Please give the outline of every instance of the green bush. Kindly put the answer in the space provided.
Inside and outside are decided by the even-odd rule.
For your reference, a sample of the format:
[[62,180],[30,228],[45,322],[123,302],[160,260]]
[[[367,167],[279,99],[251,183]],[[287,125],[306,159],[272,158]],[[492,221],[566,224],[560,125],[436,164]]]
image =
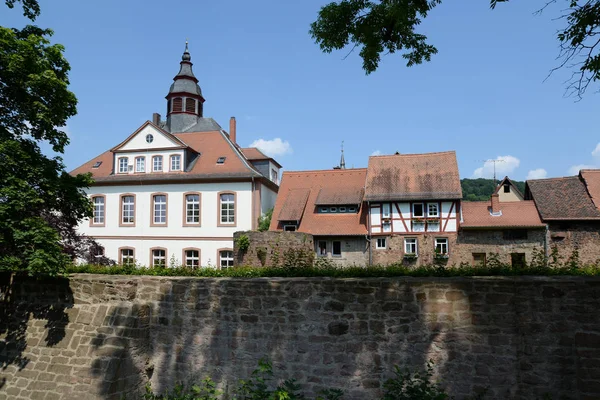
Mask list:
[[250,246],[250,242],[249,238],[246,234],[242,234],[236,238],[235,242],[238,248],[241,252],[245,252],[249,247]]
[[213,267],[205,267],[194,269],[183,267],[170,268],[162,266],[150,268],[131,266],[112,266],[80,265],[68,267],[67,273],[81,273],[127,275],[176,276],[251,278],[258,277],[334,277],[341,278],[396,277],[404,276],[421,277],[493,276],[519,276],[523,275],[546,276],[600,276],[600,264],[578,265],[573,266],[568,263],[559,267],[553,268],[529,265],[518,269],[513,269],[511,265],[502,263],[498,261],[488,262],[486,266],[474,266],[467,264],[442,267],[434,265],[414,267],[398,264],[387,266],[356,266],[342,267],[323,259],[317,259],[315,266],[289,267],[282,266],[274,267],[238,267],[221,270]]
[[430,381],[433,375],[433,362],[429,360],[425,371],[421,372],[411,372],[408,368],[402,369],[395,365],[394,377],[387,380],[384,384],[384,395],[383,400],[443,400],[451,398],[438,383]]

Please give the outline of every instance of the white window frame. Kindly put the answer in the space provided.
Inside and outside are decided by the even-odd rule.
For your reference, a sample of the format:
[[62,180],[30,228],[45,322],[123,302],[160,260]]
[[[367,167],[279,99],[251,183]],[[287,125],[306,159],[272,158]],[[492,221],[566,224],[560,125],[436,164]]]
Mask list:
[[[200,251],[195,249],[187,249],[189,250],[185,250],[185,265],[186,267],[197,268],[200,266]],[[190,252],[194,252],[196,255],[189,256]],[[195,265],[194,263],[195,260]]]
[[[342,257],[342,241],[340,240],[333,240],[332,243],[332,257]],[[335,243],[339,243],[339,254],[337,254],[333,251],[335,251]]]
[[118,173],[128,173],[129,169],[128,168],[128,157],[119,157],[118,160]]
[[[122,212],[121,210],[122,219],[121,224],[135,224],[135,196],[131,195],[121,196],[121,203]],[[131,201],[127,201],[127,199],[131,199]]]
[[231,250],[221,250],[219,253],[219,264],[220,269],[225,269],[233,267],[234,258],[233,255],[233,251]]
[[329,208],[327,207],[321,207],[319,209],[321,214],[322,213],[327,213],[329,212]]
[[[286,231],[292,232],[297,230],[297,225],[295,224],[286,224],[283,226],[283,230]],[[291,228],[293,229],[290,229]]]
[[390,203],[383,203],[382,206],[382,218],[385,219],[389,219],[391,216],[391,207]]
[[126,248],[124,249],[120,249],[121,255],[120,253],[121,264],[124,265],[131,265],[135,264],[135,254],[134,249],[130,248]]
[[[161,263],[164,268],[166,265],[166,255],[167,251],[164,249],[153,249],[152,252],[152,266],[157,266],[156,261],[162,261]],[[157,255],[157,252],[162,252],[165,254],[161,255]]]
[[[231,193],[221,193],[219,197],[220,213],[220,224],[231,224],[231,225],[235,224],[235,194]],[[224,196],[231,196],[231,198],[228,197],[224,199]]]
[[347,208],[344,206],[340,206],[339,208],[339,212],[341,213],[345,213],[347,212]]
[[167,223],[167,196],[164,194],[156,194],[152,196],[153,212],[153,223],[162,225]]
[[135,160],[135,172],[145,172],[145,157],[141,156],[143,157],[136,157]]
[[[186,224],[200,224],[200,194],[186,194]],[[190,197],[197,198],[193,200],[190,200]]]
[[163,156],[161,155],[157,155],[159,156],[154,156],[152,157],[153,165],[153,172],[162,172],[163,170]]
[[[104,224],[105,222],[105,206],[106,200],[104,196],[94,196],[93,199],[93,207],[94,205],[93,214],[93,224]],[[97,201],[101,199],[101,203]]]
[[[424,218],[425,216],[425,207],[423,203],[413,203],[412,206],[412,217],[415,218]],[[421,205],[422,209],[422,211],[421,215],[416,215],[415,210],[415,205]]]
[[[437,203],[427,203],[427,217],[430,218],[438,218],[439,216],[439,204]],[[435,207],[435,213],[433,213],[431,212],[431,208],[432,206]]]
[[[435,245],[434,249],[436,253],[436,254],[445,255],[449,254],[449,243],[448,238],[435,238]],[[442,250],[438,251],[438,247],[439,245]],[[444,246],[445,248],[445,253],[443,250]]]
[[171,155],[170,161],[171,159],[170,168],[171,166],[171,171],[181,171],[181,155],[177,154],[173,155]]
[[[417,238],[404,238],[404,253],[407,254],[413,254],[417,255],[418,253],[418,242]],[[414,252],[410,250],[413,250],[414,247]]]
[[386,249],[387,247],[387,242],[386,237],[378,237],[376,240],[376,249]]
[[336,207],[331,207],[329,208],[331,213],[336,213],[338,212],[338,208]]

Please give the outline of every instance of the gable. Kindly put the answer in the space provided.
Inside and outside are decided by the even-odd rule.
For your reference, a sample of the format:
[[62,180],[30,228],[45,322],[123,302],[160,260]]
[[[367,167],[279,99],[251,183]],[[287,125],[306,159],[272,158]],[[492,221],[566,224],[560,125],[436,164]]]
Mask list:
[[506,176],[498,185],[494,193],[499,195],[499,201],[502,202],[523,201],[524,197],[514,183]]
[[[123,142],[111,150],[117,152],[147,150],[166,149],[181,148],[186,147],[183,143],[172,135],[162,130],[150,123],[146,122]],[[152,139],[151,143],[148,143],[147,138],[148,135],[152,135]]]

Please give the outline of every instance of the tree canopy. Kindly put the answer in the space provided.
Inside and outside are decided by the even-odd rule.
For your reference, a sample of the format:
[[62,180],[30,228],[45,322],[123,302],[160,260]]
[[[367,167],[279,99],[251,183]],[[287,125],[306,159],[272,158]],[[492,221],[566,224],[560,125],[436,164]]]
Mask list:
[[[76,97],[68,88],[68,74],[70,67],[63,55],[64,46],[50,43],[51,30],[28,25],[22,29],[0,27],[0,271],[26,271],[32,274],[55,275],[64,270],[74,255],[81,250],[77,247],[80,241],[75,228],[80,219],[91,214],[91,206],[83,189],[92,183],[91,177],[86,175],[71,176],[65,170],[61,157],[48,157],[40,150],[39,143],[48,142],[56,153],[63,153],[70,140],[63,128],[68,118],[76,114]],[[39,4],[34,0],[6,0],[7,6],[12,9],[17,1],[22,3],[24,15],[33,20],[39,15]]]
[[[327,53],[349,47],[353,50],[359,47],[365,73],[369,74],[377,70],[383,54],[401,52],[409,67],[429,60],[439,50],[429,42],[424,34],[417,32],[417,27],[442,0],[342,0],[329,3],[321,8],[316,21],[311,24],[310,34],[323,51]],[[567,83],[566,94],[582,98],[590,84],[600,80],[600,0],[543,0],[540,4],[539,13],[553,6],[558,7],[558,13],[555,17],[565,22],[565,26],[556,33],[560,46],[559,63],[553,70],[564,67],[571,68],[573,72],[571,78]],[[490,8],[495,8],[497,3],[509,0],[490,0]]]

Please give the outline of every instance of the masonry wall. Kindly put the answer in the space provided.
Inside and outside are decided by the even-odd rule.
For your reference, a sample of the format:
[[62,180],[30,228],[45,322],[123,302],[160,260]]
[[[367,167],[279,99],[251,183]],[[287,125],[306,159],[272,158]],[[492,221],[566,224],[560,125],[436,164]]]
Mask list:
[[81,274],[66,280],[42,281],[0,279],[0,399],[106,399],[133,398],[149,380],[155,390],[164,390],[178,381],[212,376],[222,388],[230,391],[240,377],[247,377],[262,356],[271,358],[278,378],[296,378],[309,395],[324,387],[342,388],[346,393],[345,399],[378,399],[382,392],[381,383],[390,376],[394,364],[419,369],[429,360],[434,360],[436,375],[458,400],[490,387],[485,399],[536,399],[550,393],[553,399],[600,399],[600,279],[567,277],[336,279],[319,278],[271,279],[212,279],[128,276],[98,276]]
[[[314,257],[314,241],[312,235],[298,232],[270,231],[261,232],[255,231],[239,231],[234,233],[234,265],[238,266],[242,265],[247,266],[272,266],[280,263],[283,259],[284,253],[290,249],[298,250]],[[244,251],[240,251],[237,239],[243,235],[247,236],[249,240],[249,248]],[[263,258],[261,252],[266,255]]]
[[474,263],[473,257],[473,253],[484,253],[488,256],[493,253],[498,253],[500,262],[511,264],[511,253],[521,253],[525,254],[525,261],[528,263],[532,261],[534,251],[544,251],[545,229],[533,229],[527,230],[527,239],[504,239],[504,234],[502,230],[463,230],[458,234],[457,243],[453,256],[460,262]]
[[[443,260],[443,264],[450,265],[454,263],[458,264],[460,259],[455,251],[457,250],[457,233],[439,232],[437,233],[415,234],[397,235],[387,236],[387,249],[376,249],[376,243],[377,237],[383,236],[373,236],[372,243],[372,262],[376,265],[386,265],[398,263],[402,263],[410,266],[431,265],[435,263],[434,257],[435,255],[435,238],[448,238],[449,257],[447,260]],[[404,238],[417,238],[418,258],[415,260],[408,261],[404,259]]]
[[550,222],[548,235],[549,251],[555,246],[557,247],[560,255],[565,260],[569,258],[577,248],[581,262],[586,263],[594,263],[600,261],[600,223],[596,222],[577,222],[567,221],[563,223]]

